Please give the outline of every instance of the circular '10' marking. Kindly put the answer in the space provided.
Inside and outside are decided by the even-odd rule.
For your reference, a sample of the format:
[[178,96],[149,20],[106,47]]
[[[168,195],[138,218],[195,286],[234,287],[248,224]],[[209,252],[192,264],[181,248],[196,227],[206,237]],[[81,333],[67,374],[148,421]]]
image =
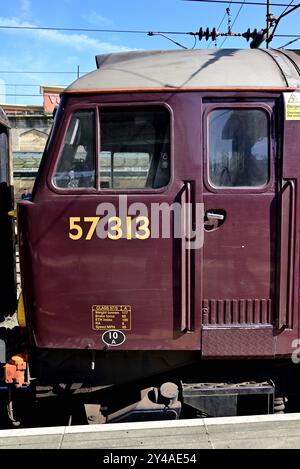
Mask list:
[[117,330],[108,330],[103,333],[102,337],[102,341],[106,344],[112,346],[118,346],[124,343],[126,339],[126,338],[125,334],[121,331]]

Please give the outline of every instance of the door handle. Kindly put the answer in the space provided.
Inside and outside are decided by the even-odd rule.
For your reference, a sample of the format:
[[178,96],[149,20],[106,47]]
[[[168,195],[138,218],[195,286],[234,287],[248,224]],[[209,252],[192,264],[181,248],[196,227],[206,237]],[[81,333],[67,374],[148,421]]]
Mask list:
[[206,218],[209,220],[224,220],[225,218],[224,214],[211,212],[209,211],[207,211],[206,214]]
[[204,220],[204,227],[205,231],[209,232],[214,231],[222,226],[225,221],[226,217],[226,213],[224,210],[220,209],[208,209],[210,210],[206,210]]

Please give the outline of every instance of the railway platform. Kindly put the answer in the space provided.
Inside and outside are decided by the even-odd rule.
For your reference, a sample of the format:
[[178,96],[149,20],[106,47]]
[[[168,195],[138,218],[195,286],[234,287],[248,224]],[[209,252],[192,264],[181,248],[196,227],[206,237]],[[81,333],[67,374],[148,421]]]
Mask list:
[[220,418],[208,418],[188,420],[124,423],[100,425],[68,426],[41,428],[13,429],[0,431],[0,449],[109,449],[113,450],[152,449],[272,449],[300,449],[300,413],[288,414],[228,417]]

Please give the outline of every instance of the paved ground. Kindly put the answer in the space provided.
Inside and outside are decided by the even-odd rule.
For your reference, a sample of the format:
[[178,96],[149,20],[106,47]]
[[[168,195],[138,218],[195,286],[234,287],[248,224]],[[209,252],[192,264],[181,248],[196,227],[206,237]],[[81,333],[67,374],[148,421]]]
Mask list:
[[247,449],[262,448],[266,449],[289,448],[300,448],[300,414],[239,417],[232,417],[158,422],[111,424],[101,425],[58,427],[33,429],[24,429],[4,430],[0,431],[0,449],[8,448],[15,449],[39,448],[60,449],[66,448],[73,449],[77,448],[120,449],[208,449]]

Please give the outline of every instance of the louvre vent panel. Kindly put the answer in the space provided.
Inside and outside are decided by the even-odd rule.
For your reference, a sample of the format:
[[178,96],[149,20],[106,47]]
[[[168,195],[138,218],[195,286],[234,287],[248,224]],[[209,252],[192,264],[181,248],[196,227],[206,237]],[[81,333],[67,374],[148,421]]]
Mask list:
[[206,299],[203,302],[203,325],[212,325],[253,324],[270,324],[271,322],[272,299],[238,299],[234,300]]

